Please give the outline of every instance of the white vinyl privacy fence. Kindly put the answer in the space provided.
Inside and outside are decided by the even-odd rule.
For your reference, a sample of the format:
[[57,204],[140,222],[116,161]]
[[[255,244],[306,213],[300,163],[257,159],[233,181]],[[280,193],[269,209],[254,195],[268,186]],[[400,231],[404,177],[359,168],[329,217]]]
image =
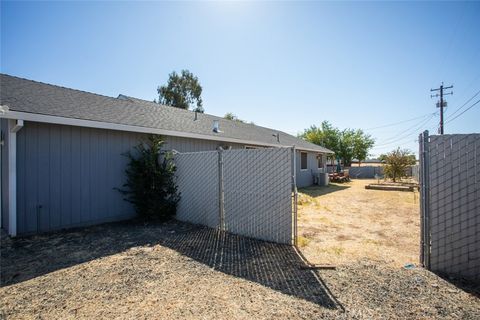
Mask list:
[[287,244],[292,244],[294,233],[294,212],[296,207],[292,198],[294,148],[269,148],[263,149],[223,150],[191,153],[179,153],[175,155],[175,161],[177,168],[177,183],[181,197],[177,210],[177,219],[193,223],[200,224],[241,235],[268,241]]

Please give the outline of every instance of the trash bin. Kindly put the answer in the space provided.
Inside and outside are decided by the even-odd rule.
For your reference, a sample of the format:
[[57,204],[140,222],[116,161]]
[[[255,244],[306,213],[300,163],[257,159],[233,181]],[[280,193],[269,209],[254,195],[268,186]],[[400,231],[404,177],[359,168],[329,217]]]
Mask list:
[[325,169],[321,168],[316,172],[315,183],[320,186],[328,186],[329,182],[329,176]]
[[328,186],[329,182],[329,178],[328,173],[319,173],[318,176],[318,184],[321,186]]

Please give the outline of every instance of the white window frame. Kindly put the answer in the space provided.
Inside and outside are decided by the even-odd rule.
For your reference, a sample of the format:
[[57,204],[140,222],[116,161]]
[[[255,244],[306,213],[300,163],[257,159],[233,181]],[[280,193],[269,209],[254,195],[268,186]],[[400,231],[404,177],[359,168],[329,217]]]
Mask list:
[[[308,169],[308,152],[300,152],[300,171],[307,171]],[[306,168],[302,168],[302,155],[305,154],[306,156]]]
[[[317,157],[317,169],[323,169],[325,165],[323,161],[323,154],[318,154]],[[321,159],[322,166],[319,166],[319,162]]]

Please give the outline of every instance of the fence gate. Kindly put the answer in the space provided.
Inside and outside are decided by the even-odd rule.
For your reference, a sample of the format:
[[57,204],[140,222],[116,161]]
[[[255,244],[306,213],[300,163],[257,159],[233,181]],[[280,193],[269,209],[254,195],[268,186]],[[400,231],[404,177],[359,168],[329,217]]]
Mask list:
[[268,241],[287,244],[292,244],[294,233],[294,198],[292,194],[294,167],[294,148],[269,148],[260,149],[225,150],[175,154],[175,161],[177,168],[177,183],[181,197],[177,210],[177,219],[193,223],[200,224],[237,234]]
[[421,262],[427,268],[433,271],[457,275],[480,282],[480,138],[480,134],[429,135],[427,130],[419,137],[420,147],[420,168],[419,172],[421,192]]

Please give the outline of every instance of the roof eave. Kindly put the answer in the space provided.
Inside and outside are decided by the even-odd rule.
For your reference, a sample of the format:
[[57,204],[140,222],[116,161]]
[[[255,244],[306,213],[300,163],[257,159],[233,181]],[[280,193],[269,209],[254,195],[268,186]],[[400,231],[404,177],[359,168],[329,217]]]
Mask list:
[[[73,118],[25,112],[11,110],[6,106],[0,106],[0,118],[13,119],[20,119],[25,121],[29,121],[56,124],[104,129],[132,132],[158,134],[162,135],[188,138],[214,141],[235,143],[249,145],[253,145],[269,147],[294,147],[286,145],[234,138],[201,134],[188,132],[167,130],[163,129],[106,122]],[[302,147],[296,147],[297,150],[308,151],[320,153],[329,153],[324,151]]]

